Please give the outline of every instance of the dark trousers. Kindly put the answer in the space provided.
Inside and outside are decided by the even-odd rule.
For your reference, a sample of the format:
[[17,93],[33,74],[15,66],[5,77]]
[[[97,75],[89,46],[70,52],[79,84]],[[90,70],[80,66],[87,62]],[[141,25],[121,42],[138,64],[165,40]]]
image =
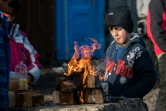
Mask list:
[[166,54],[164,54],[164,56],[163,54],[159,60],[158,59],[159,68],[159,72],[160,86],[159,87],[160,89],[157,101],[156,102],[156,111],[166,111]]

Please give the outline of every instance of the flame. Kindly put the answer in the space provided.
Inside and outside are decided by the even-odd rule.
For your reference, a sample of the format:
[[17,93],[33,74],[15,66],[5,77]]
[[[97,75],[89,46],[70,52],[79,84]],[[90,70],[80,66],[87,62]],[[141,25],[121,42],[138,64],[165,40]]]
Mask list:
[[82,105],[84,102],[84,91],[82,90],[80,90],[80,96],[79,101]]
[[[93,43],[92,46],[85,45],[80,47],[78,46],[78,42],[74,42],[74,49],[75,51],[73,56],[69,62],[68,65],[68,73],[66,73],[66,76],[70,76],[71,74],[71,73],[75,72],[79,73],[83,73],[83,78],[81,82],[82,82],[83,87],[87,87],[86,86],[85,82],[88,74],[95,75],[96,75],[96,72],[94,66],[92,66],[90,62],[91,58],[92,57],[94,52],[96,49],[100,49],[101,45],[93,38],[87,38],[94,42]],[[81,90],[80,93],[80,99],[79,97],[80,103],[84,103],[84,97],[83,90]]]
[[85,81],[88,74],[95,75],[96,75],[96,72],[94,66],[92,66],[90,62],[91,58],[92,57],[94,52],[96,49],[100,49],[101,45],[93,38],[87,38],[90,39],[92,42],[93,40],[93,42],[92,46],[84,45],[80,47],[78,46],[78,42],[74,42],[75,45],[74,46],[75,53],[74,54],[70,61],[69,60],[68,67],[68,74],[67,72],[66,76],[71,76],[69,75],[73,72],[83,72],[83,78],[82,83],[85,88]]

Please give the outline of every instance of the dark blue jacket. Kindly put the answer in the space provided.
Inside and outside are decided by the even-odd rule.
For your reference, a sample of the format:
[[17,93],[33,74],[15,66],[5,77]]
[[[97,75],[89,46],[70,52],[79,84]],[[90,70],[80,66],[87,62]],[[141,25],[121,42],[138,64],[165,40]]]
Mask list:
[[156,72],[153,64],[149,54],[147,50],[146,49],[145,44],[141,38],[136,34],[131,34],[132,36],[131,40],[127,43],[127,45],[122,52],[117,62],[117,59],[116,61],[117,51],[117,45],[114,40],[108,48],[106,54],[106,73],[104,74],[108,74],[108,78],[106,80],[108,81],[109,85],[109,96],[113,96],[118,97],[122,96],[126,97],[135,98],[142,98],[152,89],[155,84],[156,80]]
[[[8,34],[8,18],[5,16],[3,16],[3,12],[0,11],[0,111],[8,111],[9,101],[8,96],[9,80],[9,49]],[[2,23],[4,24],[3,28],[1,24]]]

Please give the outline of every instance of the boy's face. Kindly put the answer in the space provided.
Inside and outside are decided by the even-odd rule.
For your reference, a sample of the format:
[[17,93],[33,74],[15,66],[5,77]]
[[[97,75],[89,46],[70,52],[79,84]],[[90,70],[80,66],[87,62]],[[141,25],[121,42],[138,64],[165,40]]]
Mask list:
[[122,27],[118,26],[113,26],[115,27],[109,27],[109,30],[111,34],[116,42],[116,43],[120,45],[127,44],[130,39],[130,33],[126,32]]
[[8,19],[9,23],[13,23],[12,22],[15,16],[14,9],[8,6],[8,2],[2,2],[1,7],[0,5],[0,10],[5,13],[9,15]]

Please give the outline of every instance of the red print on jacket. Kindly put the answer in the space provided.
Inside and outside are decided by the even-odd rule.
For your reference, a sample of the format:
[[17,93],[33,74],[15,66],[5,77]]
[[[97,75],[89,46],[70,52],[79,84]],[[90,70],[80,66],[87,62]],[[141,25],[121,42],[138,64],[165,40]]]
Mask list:
[[106,71],[108,72],[112,72],[115,64],[114,62],[109,61],[109,59],[107,57],[106,64]]
[[[128,78],[132,78],[133,76],[133,71],[131,67],[125,65],[125,61],[119,60],[118,59],[117,69],[116,67],[115,74],[123,76],[126,76]],[[106,63],[106,70],[107,72],[111,72],[112,73],[115,63],[116,62],[109,61],[107,58]]]

